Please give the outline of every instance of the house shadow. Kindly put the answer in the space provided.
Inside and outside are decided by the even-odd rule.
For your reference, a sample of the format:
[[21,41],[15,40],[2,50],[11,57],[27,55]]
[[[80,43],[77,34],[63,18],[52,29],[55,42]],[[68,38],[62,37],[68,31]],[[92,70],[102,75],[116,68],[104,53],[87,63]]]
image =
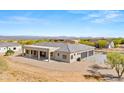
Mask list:
[[93,64],[95,65],[89,66],[89,67],[94,70],[100,70],[105,69],[109,69],[111,68],[101,66],[97,64]]
[[104,74],[99,71],[107,69],[109,70],[111,68],[101,66],[97,64],[94,65],[88,67],[91,68],[87,70],[89,74],[85,74],[84,77],[87,79],[95,79],[99,81],[120,81],[124,80],[124,78],[118,79],[118,77],[113,75],[114,74],[106,74],[108,73]]

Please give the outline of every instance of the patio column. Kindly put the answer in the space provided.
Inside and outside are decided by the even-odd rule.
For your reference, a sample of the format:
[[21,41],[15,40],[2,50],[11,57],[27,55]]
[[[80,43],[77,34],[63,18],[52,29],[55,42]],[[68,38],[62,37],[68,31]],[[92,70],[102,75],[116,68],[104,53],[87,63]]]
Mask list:
[[31,57],[31,50],[29,50],[29,57]]
[[38,51],[38,60],[40,60],[40,51]]
[[93,54],[94,56],[95,52],[93,49]]
[[50,62],[50,50],[48,48],[48,62]]
[[22,47],[22,56],[24,56],[24,47]]
[[87,58],[89,55],[89,51],[87,51]]

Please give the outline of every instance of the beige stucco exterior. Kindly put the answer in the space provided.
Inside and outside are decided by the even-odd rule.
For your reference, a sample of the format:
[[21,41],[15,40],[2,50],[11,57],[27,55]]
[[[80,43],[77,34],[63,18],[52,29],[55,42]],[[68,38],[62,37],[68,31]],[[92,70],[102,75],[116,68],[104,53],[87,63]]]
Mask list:
[[0,47],[0,55],[4,55],[6,53],[4,52],[8,52],[6,51],[10,49],[12,50],[16,53],[14,54],[17,54],[21,52],[22,48],[22,46],[9,46],[5,47]]
[[[49,63],[51,59],[53,60],[57,60],[59,62],[65,62],[70,63],[74,62],[79,61],[78,59],[82,60],[80,59],[82,59],[81,56],[85,56],[88,57],[89,55],[89,51],[92,51],[93,52],[92,55],[94,54],[94,50],[83,51],[79,51],[71,53],[69,52],[57,51],[58,48],[44,47],[38,47],[32,46],[34,47],[30,46],[24,46],[22,49],[22,53],[26,55],[24,56],[35,58],[39,60],[46,59],[48,59]],[[85,51],[86,53],[85,52],[86,55],[80,53],[84,53]]]
[[[81,58],[82,61],[84,59],[82,58],[81,57],[81,53],[86,52],[87,52],[87,57],[91,56],[89,55],[89,51],[93,51],[93,56],[94,54],[94,50],[89,50],[87,51],[82,51],[71,53],[70,54],[70,62],[69,60],[70,63],[75,62],[76,62],[78,58]],[[73,57],[72,58],[72,56],[73,56]]]
[[[70,53],[59,51],[55,51],[54,54],[54,60],[62,61],[65,62],[69,62],[70,60]],[[63,56],[66,56],[66,58],[63,58]]]

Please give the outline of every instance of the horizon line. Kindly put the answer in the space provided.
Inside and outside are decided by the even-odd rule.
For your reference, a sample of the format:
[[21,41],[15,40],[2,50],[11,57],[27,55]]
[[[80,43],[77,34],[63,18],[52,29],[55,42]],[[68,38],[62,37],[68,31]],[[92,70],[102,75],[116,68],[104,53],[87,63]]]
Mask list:
[[64,35],[62,36],[56,35],[58,36],[54,35],[56,36],[51,36],[47,35],[49,36],[43,35],[45,36],[41,35],[42,36],[36,35],[0,35],[0,37],[3,36],[3,37],[6,36],[4,37],[9,36],[7,37],[11,36],[9,37],[14,36],[12,37],[16,36],[20,37],[21,36],[34,37],[70,37],[81,38],[85,37],[83,38],[124,38],[124,37],[123,37],[117,36],[119,37],[115,36],[111,37],[105,36],[93,36],[95,37],[91,36],[68,36]]

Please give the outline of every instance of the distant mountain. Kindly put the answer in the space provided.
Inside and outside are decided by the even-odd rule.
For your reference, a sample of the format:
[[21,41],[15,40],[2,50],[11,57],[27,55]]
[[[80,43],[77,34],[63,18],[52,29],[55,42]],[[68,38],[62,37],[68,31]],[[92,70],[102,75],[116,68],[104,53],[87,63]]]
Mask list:
[[25,40],[30,39],[41,39],[43,37],[33,36],[0,36],[0,40],[20,40],[27,39]]
[[61,36],[0,36],[0,40],[30,40],[43,39],[77,39],[77,37],[73,37]]
[[[93,38],[93,37],[81,37],[67,36],[0,36],[0,40],[31,40],[44,39],[93,39]],[[95,38],[98,39],[104,39],[104,37],[94,37]]]

